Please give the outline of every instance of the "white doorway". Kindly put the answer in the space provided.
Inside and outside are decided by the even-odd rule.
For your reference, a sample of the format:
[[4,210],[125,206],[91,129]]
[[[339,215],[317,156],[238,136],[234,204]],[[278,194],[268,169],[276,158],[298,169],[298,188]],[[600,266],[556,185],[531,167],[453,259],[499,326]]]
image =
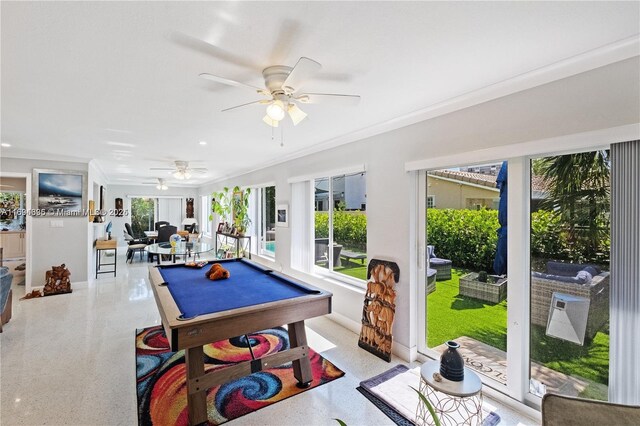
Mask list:
[[4,204],[1,208],[11,210],[10,212],[6,211],[0,217],[0,245],[3,250],[3,266],[9,267],[11,272],[14,276],[14,283],[25,285],[25,294],[32,290],[31,270],[31,216],[25,213],[31,210],[31,173],[22,173],[2,172],[0,176],[0,191],[3,195]]

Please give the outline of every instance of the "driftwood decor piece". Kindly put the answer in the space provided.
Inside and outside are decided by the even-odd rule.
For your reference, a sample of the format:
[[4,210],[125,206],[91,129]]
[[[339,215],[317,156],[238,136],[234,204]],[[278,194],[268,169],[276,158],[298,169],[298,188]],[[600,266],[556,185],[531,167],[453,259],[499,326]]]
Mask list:
[[52,270],[46,272],[46,283],[43,290],[43,295],[46,296],[57,294],[68,293],[72,292],[69,278],[71,274],[64,264],[57,266],[52,266]]
[[392,338],[392,327],[395,314],[395,303],[396,295],[395,286],[399,279],[399,268],[396,263],[372,258],[368,266],[367,275],[368,280],[362,315],[362,328],[357,345],[390,363],[391,358]]

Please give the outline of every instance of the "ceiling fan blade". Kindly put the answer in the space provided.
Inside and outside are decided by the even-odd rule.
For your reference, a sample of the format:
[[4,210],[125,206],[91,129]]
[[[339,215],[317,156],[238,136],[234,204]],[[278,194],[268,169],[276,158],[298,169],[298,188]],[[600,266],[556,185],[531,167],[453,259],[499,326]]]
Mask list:
[[292,19],[284,19],[279,25],[279,31],[270,56],[269,57],[269,62],[273,64],[285,63],[288,56],[294,46],[301,38],[301,26],[300,22]]
[[224,112],[250,105],[257,104],[265,104],[273,102],[270,100],[257,100],[259,101],[254,101],[247,103],[228,108],[222,110],[222,112]]
[[210,80],[227,85],[236,87],[245,88],[261,93],[264,89],[258,87],[243,83],[221,77],[217,76],[207,73],[202,73],[198,76]]
[[150,170],[155,170],[168,171],[172,171],[176,169],[174,168],[150,168]]
[[360,101],[361,97],[357,95],[337,94],[315,93],[304,93],[294,99],[302,103],[328,103],[344,105],[357,105]]
[[183,47],[200,52],[209,56],[212,56],[225,62],[234,64],[258,72],[263,68],[258,64],[254,63],[216,46],[205,41],[174,30],[168,35],[169,40]]
[[204,174],[208,172],[208,169],[189,169],[188,171],[193,173],[200,174]]
[[322,68],[321,64],[307,57],[301,57],[296,64],[283,84],[283,88],[288,88],[293,91],[295,90],[299,90],[302,85]]

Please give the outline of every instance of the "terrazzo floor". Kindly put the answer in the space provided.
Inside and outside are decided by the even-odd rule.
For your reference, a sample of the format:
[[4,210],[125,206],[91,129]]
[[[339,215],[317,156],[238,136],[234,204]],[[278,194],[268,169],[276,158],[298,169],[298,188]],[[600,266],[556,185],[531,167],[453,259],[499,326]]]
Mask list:
[[[74,285],[72,294],[22,301],[18,299],[24,295],[24,286],[14,286],[13,318],[0,336],[0,425],[137,425],[135,382],[134,329],[159,324],[160,319],[147,278],[147,263],[125,264],[123,256],[118,258],[118,278],[103,276],[84,285]],[[357,335],[326,318],[317,318],[306,322],[310,346],[347,373],[345,377],[232,421],[228,425],[336,425],[332,418],[340,418],[350,425],[389,425],[394,423],[356,391],[359,382],[385,371],[403,360],[395,358],[389,364],[358,348]],[[501,425],[531,425],[537,423],[488,398],[502,418]]]

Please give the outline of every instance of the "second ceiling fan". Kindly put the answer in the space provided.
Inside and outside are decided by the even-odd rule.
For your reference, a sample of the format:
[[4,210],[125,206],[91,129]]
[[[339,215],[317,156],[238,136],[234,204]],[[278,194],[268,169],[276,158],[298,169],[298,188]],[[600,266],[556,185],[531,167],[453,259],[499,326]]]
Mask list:
[[252,90],[266,97],[266,98],[224,109],[223,112],[250,105],[258,104],[267,105],[266,114],[262,121],[273,127],[278,127],[279,123],[288,114],[295,126],[308,115],[300,109],[297,104],[330,102],[351,105],[357,104],[360,99],[359,95],[302,92],[301,88],[305,82],[318,72],[322,66],[317,62],[306,57],[301,57],[293,68],[288,66],[278,65],[267,67],[262,72],[266,88],[261,88],[207,73],[201,73],[200,77],[228,85]]
[[154,170],[171,172],[173,176],[177,179],[182,180],[187,180],[191,178],[192,174],[205,174],[207,171],[207,169],[203,167],[199,167],[193,168],[189,166],[189,161],[175,160],[174,162],[175,166],[171,168],[165,167],[157,168],[159,167],[153,167],[149,170]]

